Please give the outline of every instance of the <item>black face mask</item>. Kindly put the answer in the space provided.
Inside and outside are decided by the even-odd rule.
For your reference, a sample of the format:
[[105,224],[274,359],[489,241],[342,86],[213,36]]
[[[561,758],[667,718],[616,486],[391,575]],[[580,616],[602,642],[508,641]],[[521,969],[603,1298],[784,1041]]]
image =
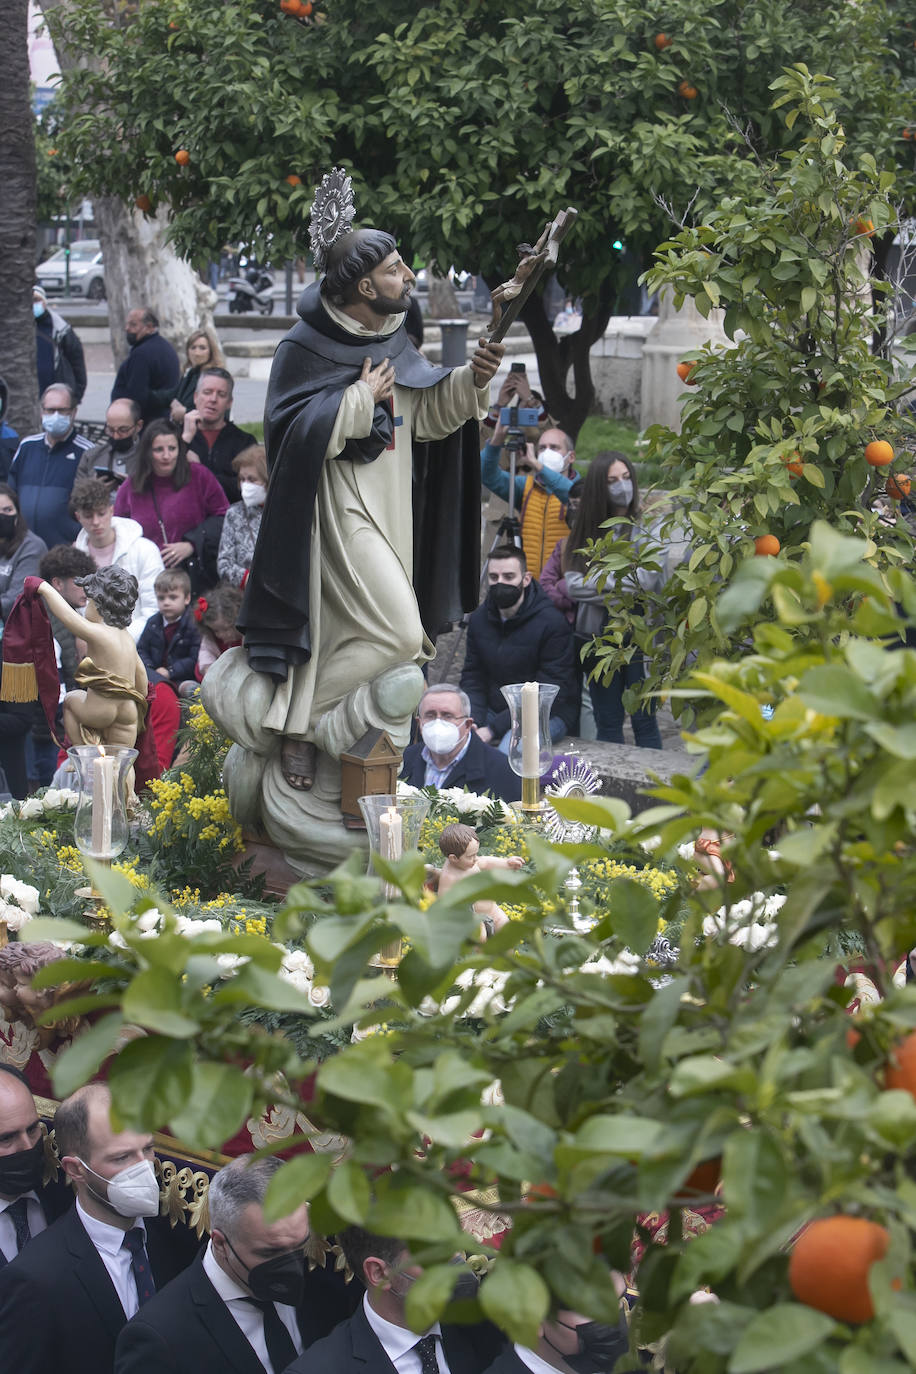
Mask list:
[[125,437],[110,438],[108,442],[112,452],[120,454],[126,453],[131,450],[135,443],[135,436],[127,436]]
[[454,1260],[453,1264],[457,1272],[456,1280],[451,1295],[451,1301],[472,1300],[477,1297],[480,1284],[477,1274],[462,1260]]
[[15,533],[18,516],[15,514],[0,514],[0,540],[6,540],[12,538]]
[[[297,1306],[304,1297],[306,1258],[302,1250],[289,1254],[281,1255],[253,1266],[247,1272],[247,1285],[255,1299]],[[242,1262],[227,1237],[226,1242],[236,1259]]]
[[134,331],[126,331],[126,339],[129,346],[133,347],[139,341],[139,337]]
[[44,1139],[40,1137],[34,1146],[16,1153],[0,1157],[0,1195],[15,1198],[41,1187],[44,1173]]
[[568,1354],[561,1351],[544,1335],[546,1342],[561,1355],[565,1363],[578,1374],[593,1374],[597,1371],[611,1370],[616,1362],[627,1349],[629,1344],[626,1329],[622,1323],[616,1326],[590,1321],[573,1328],[561,1323],[568,1330],[575,1330],[578,1340],[578,1353]]
[[503,583],[494,583],[489,587],[487,597],[488,605],[498,611],[509,609],[518,602],[523,593],[523,588],[518,585]]

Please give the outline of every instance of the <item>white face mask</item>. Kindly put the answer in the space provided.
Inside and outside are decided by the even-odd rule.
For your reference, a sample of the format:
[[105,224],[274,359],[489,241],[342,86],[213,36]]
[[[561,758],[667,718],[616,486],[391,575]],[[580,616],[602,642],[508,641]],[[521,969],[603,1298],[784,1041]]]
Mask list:
[[566,462],[566,457],[558,451],[553,449],[545,449],[537,454],[542,467],[548,470],[557,473],[561,472]]
[[249,481],[241,481],[240,486],[241,498],[246,507],[256,507],[264,504],[266,496],[266,489],[261,483]]
[[100,1200],[105,1201],[118,1213],[127,1218],[157,1216],[160,1209],[160,1192],[152,1161],[144,1160],[119,1171],[110,1179],[105,1179],[81,1160],[84,1168],[107,1185],[107,1193],[94,1193]]
[[460,729],[455,723],[439,719],[435,719],[424,724],[421,728],[421,735],[427,747],[433,754],[442,755],[448,754],[457,747],[460,737]]

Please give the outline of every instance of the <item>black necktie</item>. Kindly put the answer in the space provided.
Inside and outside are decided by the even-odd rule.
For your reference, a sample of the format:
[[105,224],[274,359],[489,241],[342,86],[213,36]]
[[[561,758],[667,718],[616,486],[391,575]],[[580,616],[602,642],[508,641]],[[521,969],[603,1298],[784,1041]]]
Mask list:
[[130,1250],[132,1271],[135,1280],[138,1300],[140,1307],[154,1295],[156,1290],[145,1246],[145,1231],[139,1227],[132,1227],[125,1234],[121,1247]]
[[28,1241],[32,1238],[28,1222],[27,1207],[27,1200],[24,1196],[13,1201],[6,1210],[14,1225],[17,1253],[21,1253]]
[[439,1367],[436,1352],[436,1335],[427,1335],[420,1339],[416,1344],[414,1348],[420,1357],[421,1365],[421,1374],[439,1374]]
[[268,1355],[274,1374],[281,1374],[297,1357],[297,1351],[291,1335],[278,1313],[273,1301],[252,1298],[246,1299],[262,1313],[264,1325],[264,1334]]

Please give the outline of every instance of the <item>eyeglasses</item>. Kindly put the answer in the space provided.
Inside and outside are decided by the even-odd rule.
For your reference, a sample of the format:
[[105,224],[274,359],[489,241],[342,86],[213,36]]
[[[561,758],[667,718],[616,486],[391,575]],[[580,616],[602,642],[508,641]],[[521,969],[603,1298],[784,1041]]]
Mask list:
[[419,717],[421,724],[437,719],[440,719],[447,722],[459,724],[467,718],[462,715],[456,716],[450,713],[446,712],[424,711]]
[[136,425],[115,427],[115,428],[106,425],[105,432],[109,437],[117,438],[130,437],[134,432]]

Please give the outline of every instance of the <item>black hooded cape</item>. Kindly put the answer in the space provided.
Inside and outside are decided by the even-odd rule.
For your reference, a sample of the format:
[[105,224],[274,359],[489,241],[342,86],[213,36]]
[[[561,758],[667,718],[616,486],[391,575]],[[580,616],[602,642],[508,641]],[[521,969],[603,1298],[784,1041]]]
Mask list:
[[[453,370],[428,363],[408,339],[403,323],[392,335],[356,337],[338,326],[324,310],[317,282],[304,291],[297,306],[301,320],[280,343],[274,358],[266,400],[264,432],[270,482],[239,621],[251,667],[283,681],[289,665],[307,662],[311,654],[309,622],[309,583],[312,516],[325,453],[345,389],[358,379],[366,356],[376,365],[390,358],[398,385],[419,391],[435,385]],[[414,584],[424,631],[432,638],[448,623],[476,606],[479,598],[480,492],[479,428],[475,418],[442,441],[413,444]],[[377,404],[369,438],[349,441],[334,461],[372,462],[388,447],[392,437],[392,411],[386,404]]]

